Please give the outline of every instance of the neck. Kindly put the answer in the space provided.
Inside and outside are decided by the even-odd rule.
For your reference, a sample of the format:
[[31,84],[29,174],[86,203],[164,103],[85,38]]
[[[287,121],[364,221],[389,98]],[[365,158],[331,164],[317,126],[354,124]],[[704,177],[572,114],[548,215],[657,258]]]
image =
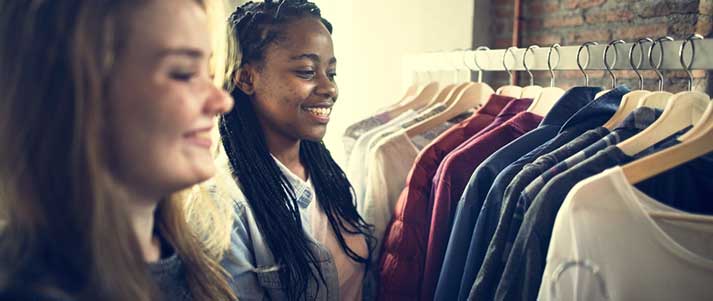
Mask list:
[[306,181],[307,176],[305,169],[300,159],[300,155],[301,140],[286,139],[279,135],[271,135],[269,132],[265,135],[267,146],[271,154],[277,158],[280,162],[296,175]]
[[154,233],[155,222],[154,217],[156,207],[158,203],[148,198],[143,199],[136,199],[128,204],[128,211],[130,224],[135,234],[144,259],[147,262],[154,262],[159,260],[161,255],[161,247],[159,238]]

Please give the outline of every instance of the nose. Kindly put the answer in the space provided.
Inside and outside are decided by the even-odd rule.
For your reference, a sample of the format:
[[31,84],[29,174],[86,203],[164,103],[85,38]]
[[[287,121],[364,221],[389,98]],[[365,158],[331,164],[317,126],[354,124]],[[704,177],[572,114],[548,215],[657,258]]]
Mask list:
[[234,101],[231,95],[221,88],[217,87],[211,83],[210,86],[210,91],[207,99],[204,106],[204,112],[209,115],[218,115],[226,113],[230,111],[233,107]]
[[317,94],[326,98],[330,98],[336,100],[338,93],[338,89],[335,81],[325,74],[321,74],[318,80],[318,84],[316,88],[316,92]]

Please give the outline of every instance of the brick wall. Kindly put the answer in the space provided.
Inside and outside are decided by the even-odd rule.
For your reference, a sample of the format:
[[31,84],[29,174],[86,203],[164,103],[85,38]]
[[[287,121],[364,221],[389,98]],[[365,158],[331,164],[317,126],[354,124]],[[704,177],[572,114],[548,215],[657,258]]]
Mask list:
[[[668,35],[676,39],[683,39],[695,32],[708,38],[712,37],[713,11],[713,0],[692,1],[688,0],[655,1],[595,0],[522,0],[520,30],[518,47],[525,47],[535,44],[545,48],[555,43],[568,46],[581,44],[587,41],[595,41],[601,44],[616,39],[632,42],[644,37],[655,38]],[[490,23],[492,35],[490,48],[506,48],[512,45],[512,36],[514,9],[512,0],[494,2],[491,7],[493,19]],[[664,73],[666,90],[673,92],[681,91],[687,88],[687,74],[682,71],[670,71]],[[557,86],[564,88],[582,84],[582,77],[579,71],[557,71]],[[590,84],[608,87],[611,80],[605,71],[590,71]],[[710,92],[708,79],[711,73],[699,71],[694,73],[696,89]],[[616,72],[619,82],[638,88],[638,79],[632,71]],[[650,90],[656,87],[656,77],[654,71],[642,71],[645,81],[645,88]],[[534,72],[536,84],[549,85],[549,72]],[[492,85],[497,86],[507,83],[507,75],[499,72],[491,77]],[[520,85],[529,82],[529,77],[521,71],[518,75]],[[474,26],[483,26],[476,21]]]

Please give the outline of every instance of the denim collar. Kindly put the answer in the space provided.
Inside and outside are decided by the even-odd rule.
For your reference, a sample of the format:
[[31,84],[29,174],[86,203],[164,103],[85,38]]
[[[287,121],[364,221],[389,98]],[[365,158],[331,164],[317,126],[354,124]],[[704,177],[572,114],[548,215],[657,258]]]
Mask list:
[[573,127],[577,127],[582,124],[590,125],[591,127],[600,126],[610,118],[617,111],[622,98],[624,94],[628,93],[630,89],[624,85],[620,85],[604,94],[600,97],[591,101],[571,116],[561,127],[560,132],[561,133]]
[[570,89],[565,92],[546,115],[540,125],[540,126],[549,125],[560,127],[568,121],[573,115],[592,101],[597,93],[602,90],[600,87],[577,86]]
[[274,156],[272,156],[275,162],[280,169],[283,174],[287,179],[294,193],[297,202],[299,206],[303,209],[307,208],[310,204],[313,198],[314,194],[310,178],[308,178],[306,182],[292,172]]

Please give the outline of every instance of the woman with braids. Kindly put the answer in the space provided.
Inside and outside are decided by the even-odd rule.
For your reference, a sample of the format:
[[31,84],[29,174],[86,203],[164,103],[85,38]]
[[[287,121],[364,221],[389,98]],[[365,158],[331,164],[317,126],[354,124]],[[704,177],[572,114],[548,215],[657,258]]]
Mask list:
[[237,218],[234,229],[232,252],[237,261],[225,265],[233,276],[238,297],[242,300],[254,300],[268,297],[274,300],[358,300],[362,298],[362,286],[369,255],[370,228],[357,213],[351,186],[344,173],[334,161],[322,141],[332,108],[337,98],[336,65],[331,36],[332,25],[322,17],[317,6],[309,1],[284,0],[279,2],[250,2],[239,7],[231,16],[232,36],[239,47],[228,53],[236,67],[229,74],[231,93],[235,100],[235,108],[221,119],[220,128],[224,147],[241,195],[237,200]]
[[229,111],[234,101],[211,79],[210,68],[221,68],[219,52],[211,38],[211,25],[218,19],[225,29],[224,18],[211,13],[222,13],[213,0],[15,0],[0,2],[0,207],[0,300],[101,300],[134,301],[235,300],[234,292],[220,263],[223,250],[210,247],[219,244],[216,232],[199,232],[195,229],[218,229],[222,214],[212,200],[197,198],[199,189],[195,185],[212,177],[216,170],[211,149],[211,127],[217,132],[217,115]]

